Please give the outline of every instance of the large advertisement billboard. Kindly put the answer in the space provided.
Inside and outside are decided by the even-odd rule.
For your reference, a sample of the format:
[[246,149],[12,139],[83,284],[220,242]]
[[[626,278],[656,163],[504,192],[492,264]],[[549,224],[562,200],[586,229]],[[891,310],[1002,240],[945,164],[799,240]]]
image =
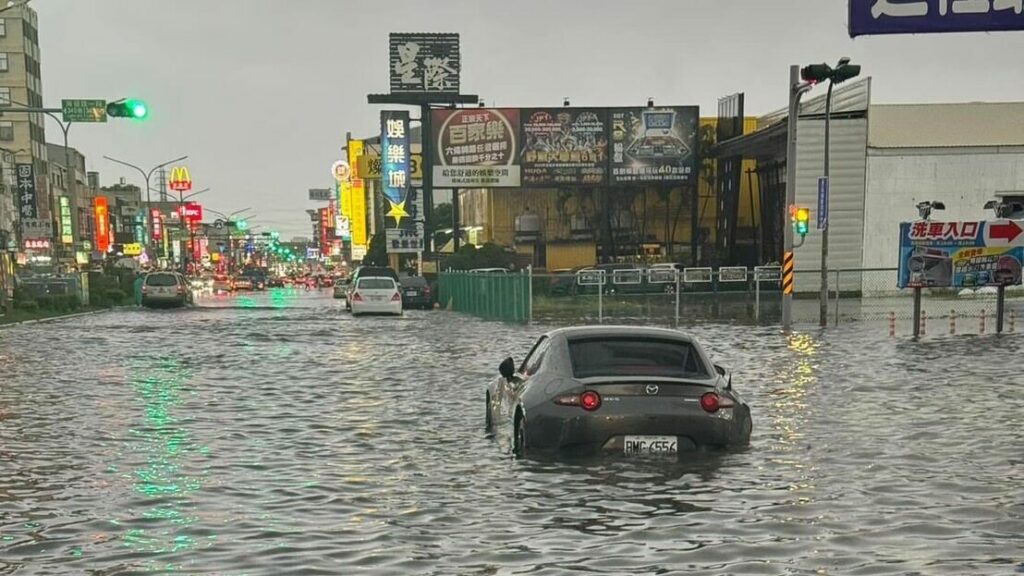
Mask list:
[[1014,220],[940,222],[922,220],[900,223],[900,242],[898,287],[968,287],[994,285],[1021,285],[1024,257],[1024,229]]
[[606,182],[608,143],[607,109],[559,108],[547,109],[522,109],[521,114],[521,182],[523,186],[600,185]]
[[849,33],[852,38],[861,35],[932,33],[940,32],[982,32],[1020,30],[1024,29],[1024,17],[1020,0],[849,0]]
[[433,148],[433,185],[439,188],[509,187],[520,187],[519,144],[519,109],[462,109],[458,110],[433,110],[431,118]]
[[680,107],[613,108],[609,110],[610,138],[611,146],[609,174],[611,184],[651,182],[660,182],[676,184],[694,182],[698,175],[697,152],[699,113],[698,107]]

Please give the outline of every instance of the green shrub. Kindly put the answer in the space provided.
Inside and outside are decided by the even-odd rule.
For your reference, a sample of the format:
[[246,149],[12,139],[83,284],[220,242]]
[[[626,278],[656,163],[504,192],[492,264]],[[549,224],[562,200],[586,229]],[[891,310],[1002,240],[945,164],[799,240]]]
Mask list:
[[44,310],[50,310],[54,309],[54,297],[49,295],[42,295],[35,298],[39,309]]
[[23,299],[15,302],[15,305],[18,309],[31,312],[39,309],[38,301],[32,300],[27,300]]
[[103,295],[108,302],[112,305],[118,305],[122,304],[127,296],[125,292],[118,288],[112,288],[104,291]]

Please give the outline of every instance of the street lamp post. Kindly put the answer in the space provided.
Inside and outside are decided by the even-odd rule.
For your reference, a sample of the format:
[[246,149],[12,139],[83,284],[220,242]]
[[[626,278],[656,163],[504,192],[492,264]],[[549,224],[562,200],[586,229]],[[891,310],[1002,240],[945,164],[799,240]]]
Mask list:
[[[835,85],[859,75],[860,71],[860,65],[850,64],[850,58],[842,57],[834,68],[826,64],[811,65],[801,69],[801,75],[804,80],[813,84],[827,80],[828,88],[826,99],[825,124],[825,139],[823,169],[823,176],[827,192],[830,193],[831,185],[829,180],[830,168],[830,125],[833,89]],[[828,324],[828,255],[829,203],[825,202],[820,208],[825,212],[819,215],[819,220],[823,220],[821,251],[819,309],[819,325],[824,328]],[[838,299],[839,285],[836,289]]]
[[187,199],[197,196],[210,190],[208,187],[193,193],[183,196],[183,190],[179,190],[179,222],[183,231],[187,229],[189,238],[188,243],[190,249],[182,250],[182,273],[187,275],[191,257],[190,250],[194,252],[194,245],[195,239],[192,231],[191,222],[186,221],[184,206]]
[[150,179],[153,173],[157,170],[171,164],[183,161],[189,157],[187,155],[164,162],[155,166],[147,172],[141,168],[133,164],[104,155],[105,159],[134,169],[140,173],[144,179],[146,187],[146,213],[144,216],[146,236],[144,240],[147,247],[151,246],[152,226],[151,200],[150,191]]

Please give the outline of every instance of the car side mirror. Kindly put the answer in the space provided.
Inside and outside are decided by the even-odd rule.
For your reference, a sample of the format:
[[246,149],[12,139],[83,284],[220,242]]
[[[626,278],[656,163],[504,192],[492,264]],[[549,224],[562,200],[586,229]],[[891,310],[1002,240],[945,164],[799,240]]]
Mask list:
[[515,367],[513,358],[510,356],[505,359],[500,363],[499,368],[499,372],[501,376],[507,380],[511,380],[514,376],[515,372]]

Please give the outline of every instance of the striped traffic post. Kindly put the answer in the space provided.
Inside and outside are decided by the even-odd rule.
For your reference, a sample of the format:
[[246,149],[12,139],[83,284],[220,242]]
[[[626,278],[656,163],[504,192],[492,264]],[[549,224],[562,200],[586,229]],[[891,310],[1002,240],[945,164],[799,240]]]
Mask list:
[[782,281],[783,293],[785,297],[791,297],[793,292],[794,268],[794,252],[786,252],[783,260]]

